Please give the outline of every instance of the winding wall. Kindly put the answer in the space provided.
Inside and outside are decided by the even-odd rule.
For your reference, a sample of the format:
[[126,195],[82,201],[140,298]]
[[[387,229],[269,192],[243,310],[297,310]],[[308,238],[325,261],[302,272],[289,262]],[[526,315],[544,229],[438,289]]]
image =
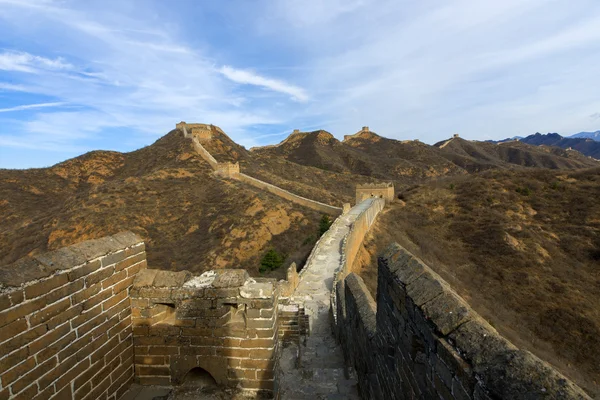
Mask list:
[[299,196],[274,185],[260,180],[239,172],[239,168],[236,172],[231,174],[222,172],[228,170],[227,166],[232,166],[235,164],[227,163],[219,163],[200,143],[198,139],[191,134],[187,132],[187,127],[183,124],[178,124],[177,128],[182,130],[185,137],[191,139],[195,149],[201,156],[205,160],[210,164],[212,169],[223,174],[222,175],[238,180],[274,194],[282,198],[323,213],[336,216],[342,214],[342,208],[333,206],[313,200]]
[[474,311],[447,284],[443,279],[418,259],[397,244],[392,244],[378,260],[378,290],[376,303],[360,277],[352,273],[337,283],[337,334],[342,344],[346,360],[357,370],[361,397],[371,399],[542,399],[590,399],[582,390],[546,363],[527,351],[520,350],[503,337]]

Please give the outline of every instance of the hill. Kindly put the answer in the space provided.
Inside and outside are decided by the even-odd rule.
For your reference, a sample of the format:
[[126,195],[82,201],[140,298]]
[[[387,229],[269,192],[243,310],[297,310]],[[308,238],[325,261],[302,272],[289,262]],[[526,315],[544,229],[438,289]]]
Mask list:
[[571,137],[564,137],[556,133],[540,134],[542,133],[536,133],[523,138],[519,139],[520,142],[537,146],[554,146],[559,148],[576,150],[586,156],[592,157],[596,159],[600,159],[600,141],[595,140],[587,136],[587,133],[581,133],[582,136],[575,137],[577,134]]
[[[310,251],[317,232],[320,214],[289,203],[275,196],[234,181],[215,179],[209,166],[191,147],[191,141],[184,139],[179,131],[172,131],[152,145],[130,153],[95,151],[45,169],[17,170],[0,170],[0,264],[10,263],[24,256],[52,250],[84,240],[106,236],[128,229],[143,237],[147,245],[149,265],[155,268],[201,272],[214,268],[241,267],[257,274],[260,257],[271,247],[288,255],[287,262],[302,262]],[[241,157],[245,153],[238,148]]]
[[417,140],[411,141],[400,141],[382,137],[366,128],[353,135],[347,135],[341,142],[328,132],[322,130],[310,132],[295,132],[277,145],[252,148],[250,152],[253,157],[265,159],[281,159],[297,164],[317,168],[321,170],[341,174],[351,174],[404,184],[412,184],[445,176],[463,175],[474,172],[490,169],[505,169],[525,167],[535,167],[565,169],[592,167],[598,164],[574,152],[570,153],[559,149],[541,149],[535,146],[529,146],[516,142],[501,144],[467,141],[460,138],[454,138],[431,146]]
[[470,172],[476,172],[491,169],[512,169],[520,167],[535,168],[566,169],[574,169],[597,166],[596,162],[575,151],[568,151],[555,147],[544,146],[540,147],[534,143],[528,144],[522,140],[516,141],[506,141],[498,143],[473,141],[467,141],[457,136],[448,140],[437,143],[434,146],[439,148],[445,157]]
[[597,361],[600,354],[600,167],[592,169],[569,171],[542,170],[491,170],[467,176],[450,177],[409,188],[400,194],[404,201],[394,204],[383,212],[369,236],[359,264],[354,266],[367,281],[372,291],[376,291],[376,257],[391,241],[396,241],[421,258],[439,273],[483,316],[498,330],[516,344],[531,351],[553,364],[593,395],[600,396],[600,365]]
[[593,132],[581,132],[567,137],[570,138],[588,138],[596,141],[600,141],[600,131],[597,131]]

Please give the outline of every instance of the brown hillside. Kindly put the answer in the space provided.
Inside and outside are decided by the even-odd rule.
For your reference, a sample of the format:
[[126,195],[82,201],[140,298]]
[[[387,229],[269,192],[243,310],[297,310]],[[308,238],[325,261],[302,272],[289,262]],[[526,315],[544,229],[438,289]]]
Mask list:
[[93,152],[45,169],[23,170],[0,170],[0,264],[8,264],[24,256],[58,248],[87,239],[102,237],[124,230],[131,230],[143,237],[147,244],[149,262],[152,267],[166,269],[186,269],[197,272],[224,267],[243,267],[256,274],[261,256],[272,247],[289,256],[287,262],[302,261],[308,255],[317,232],[320,214],[289,203],[277,197],[234,181],[221,180],[214,177],[209,166],[193,149],[189,140],[183,138],[180,132],[173,131],[152,145],[131,153]]
[[376,285],[375,255],[391,242],[396,241],[420,257],[452,284],[468,302],[503,334],[518,345],[528,349],[555,365],[593,395],[600,396],[600,266],[600,168],[566,172],[535,169],[514,171],[493,170],[464,177],[454,177],[415,187],[400,194],[407,204],[396,203],[381,215],[369,237],[367,253],[362,253],[362,273],[374,293]]
[[437,143],[433,146],[440,148],[442,156],[470,172],[476,172],[490,169],[501,168],[534,167],[556,169],[567,169],[590,168],[598,166],[597,161],[590,159],[575,151],[568,151],[555,147],[538,147],[517,141],[513,141],[500,143],[469,141],[457,137]]

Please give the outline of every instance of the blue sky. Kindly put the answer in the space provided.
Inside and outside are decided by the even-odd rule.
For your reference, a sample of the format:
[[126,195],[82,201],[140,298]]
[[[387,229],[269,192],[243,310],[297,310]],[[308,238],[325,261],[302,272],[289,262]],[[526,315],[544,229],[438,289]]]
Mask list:
[[435,142],[456,133],[468,139],[494,139],[551,131],[566,134],[600,129],[600,3],[596,0],[505,0],[501,1],[457,0],[406,1],[396,0],[313,0],[141,1],[0,0],[0,168],[23,168],[47,166],[94,149],[129,151],[149,144],[172,129],[178,121],[213,123],[223,128],[233,139],[247,147],[280,142],[295,128],[303,130],[326,129],[339,138],[357,132],[364,124],[385,137]]

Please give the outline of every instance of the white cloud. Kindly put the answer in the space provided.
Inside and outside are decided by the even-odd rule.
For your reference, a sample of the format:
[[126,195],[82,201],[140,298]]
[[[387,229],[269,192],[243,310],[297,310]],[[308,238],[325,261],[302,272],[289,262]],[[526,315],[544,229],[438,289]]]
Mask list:
[[39,56],[32,55],[26,52],[20,52],[6,51],[0,54],[0,70],[34,73],[43,70],[68,70],[74,67],[70,64],[65,62],[63,59],[59,58],[52,59]]
[[59,102],[49,102],[51,103],[46,103],[30,104],[17,106],[6,108],[0,108],[0,113],[19,111],[41,108],[56,107],[62,106],[66,104],[67,103]]
[[295,100],[303,102],[307,101],[309,98],[305,90],[297,86],[292,85],[280,80],[264,77],[251,71],[238,69],[233,68],[229,66],[224,66],[218,71],[230,80],[237,83],[253,85],[265,88],[277,92],[290,95]]

